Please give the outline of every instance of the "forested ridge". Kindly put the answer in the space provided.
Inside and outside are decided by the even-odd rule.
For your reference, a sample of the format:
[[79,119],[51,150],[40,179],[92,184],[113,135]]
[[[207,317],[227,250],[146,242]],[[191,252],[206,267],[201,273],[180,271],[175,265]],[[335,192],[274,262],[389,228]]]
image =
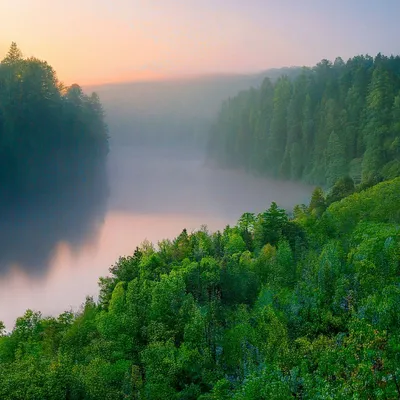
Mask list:
[[[99,300],[88,297],[78,312],[66,311],[56,317],[43,316],[38,310],[26,310],[9,333],[0,322],[0,400],[186,399],[212,400],[313,399],[400,399],[400,213],[399,140],[399,58],[379,56],[375,58],[357,57],[344,64],[339,58],[333,65],[325,61],[291,81],[283,76],[273,85],[266,79],[261,88],[244,92],[224,104],[210,142],[210,155],[224,165],[285,178],[300,179],[332,187],[327,194],[317,186],[308,205],[297,205],[290,215],[273,202],[264,213],[244,213],[234,226],[227,226],[223,231],[209,232],[206,226],[192,233],[184,229],[177,238],[153,244],[144,241],[131,256],[122,257],[110,269],[110,275],[99,279]],[[0,66],[0,192],[3,203],[42,197],[86,181],[96,171],[102,171],[108,149],[107,130],[98,96],[85,96],[77,84],[65,89],[47,63],[34,59],[24,59],[14,43]]]
[[104,172],[106,156],[108,152],[108,140],[107,127],[104,121],[104,113],[98,96],[94,93],[89,96],[84,94],[81,88],[75,84],[67,88],[58,80],[54,70],[45,62],[33,57],[24,58],[16,44],[12,43],[8,53],[0,64],[0,206],[14,206],[18,203],[40,201],[71,191],[82,182],[89,184],[94,181],[93,176]]
[[400,56],[387,57],[379,54],[375,57],[357,56],[345,62],[339,57],[333,63],[325,59],[312,68],[304,68],[303,73],[293,79],[283,76],[273,83],[266,77],[260,88],[244,91],[224,102],[211,131],[208,147],[209,158],[226,167],[242,168],[254,173],[267,175],[282,179],[302,180],[315,184],[330,187],[340,178],[350,176],[355,183],[366,182],[374,183],[400,175]]
[[309,205],[298,205],[291,216],[274,203],[266,211],[257,215],[245,213],[234,226],[212,233],[204,227],[192,234],[185,230],[173,240],[163,240],[155,246],[145,241],[131,256],[121,258],[110,269],[111,275],[100,279],[100,294],[98,302],[88,297],[78,313],[66,312],[57,317],[44,317],[38,312],[29,310],[17,320],[13,332],[0,336],[0,398],[6,400],[55,399],[200,399],[204,400],[319,399],[397,399],[400,395],[400,252],[399,209],[400,177],[356,192],[338,201],[326,199],[321,189],[315,189]]

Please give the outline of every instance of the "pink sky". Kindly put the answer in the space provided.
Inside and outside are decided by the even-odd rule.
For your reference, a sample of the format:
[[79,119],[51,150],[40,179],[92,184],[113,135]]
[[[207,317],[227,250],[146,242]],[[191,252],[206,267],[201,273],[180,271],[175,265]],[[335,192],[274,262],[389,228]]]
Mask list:
[[365,2],[360,0],[347,1],[287,0],[157,0],[2,0],[0,10],[0,55],[5,54],[12,40],[16,42],[26,56],[34,55],[49,62],[56,70],[60,79],[66,83],[94,84],[115,81],[153,79],[165,76],[221,72],[252,72],[274,67],[297,65],[312,65],[324,58],[334,59],[338,54],[345,58],[362,53],[399,53],[399,44],[394,39],[399,35],[399,25],[392,20],[400,11],[399,2],[391,0]]

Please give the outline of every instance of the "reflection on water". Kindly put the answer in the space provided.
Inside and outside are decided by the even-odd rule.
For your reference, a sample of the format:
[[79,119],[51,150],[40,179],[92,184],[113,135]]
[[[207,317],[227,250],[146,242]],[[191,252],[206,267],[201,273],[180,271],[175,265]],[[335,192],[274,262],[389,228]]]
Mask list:
[[27,308],[32,308],[41,311],[45,314],[57,314],[71,307],[76,308],[84,299],[86,295],[97,296],[98,289],[97,284],[99,276],[107,274],[109,268],[120,256],[132,254],[135,246],[140,244],[146,238],[155,243],[164,238],[177,236],[185,226],[190,231],[198,228],[206,221],[210,229],[217,229],[224,226],[228,221],[215,218],[210,219],[206,216],[176,215],[137,215],[121,212],[110,212],[107,216],[101,230],[96,245],[90,244],[82,248],[79,253],[73,254],[68,245],[64,244],[59,245],[50,269],[44,278],[33,278],[15,267],[6,278],[0,279],[0,319],[4,321],[8,329],[12,326],[16,317],[22,315]]
[[[86,295],[96,296],[98,292],[97,282],[99,277],[108,273],[108,268],[123,255],[129,255],[145,239],[156,242],[162,239],[175,237],[184,229],[194,230],[205,224],[212,230],[223,229],[225,225],[234,223],[244,211],[259,212],[265,210],[273,200],[288,209],[298,203],[306,201],[313,188],[299,184],[276,182],[264,179],[250,177],[240,172],[215,170],[205,167],[202,159],[191,154],[175,154],[168,151],[147,151],[129,148],[113,148],[109,159],[110,193],[108,210],[103,221],[103,215],[96,207],[96,202],[76,199],[74,204],[89,214],[67,214],[68,206],[44,225],[45,214],[35,214],[30,217],[39,220],[37,228],[36,242],[29,242],[22,267],[14,266],[7,275],[0,277],[0,319],[11,329],[16,318],[28,308],[42,311],[44,315],[57,314],[71,307],[76,309],[84,300]],[[48,269],[43,265],[44,275],[31,274],[38,269],[30,268],[29,261],[34,265],[39,260],[35,255],[35,246],[44,246],[44,239],[57,243]],[[82,225],[88,215],[92,215],[95,225]],[[70,244],[83,243],[75,252]],[[82,226],[92,226],[89,230],[83,231]],[[64,228],[59,224],[64,220]]]
[[107,212],[107,204],[108,190],[106,174],[99,170],[95,173],[89,173],[82,171],[78,181],[70,182],[65,182],[62,189],[55,191],[49,189],[49,193],[40,193],[40,199],[26,199],[23,203],[5,208],[0,208],[0,277],[9,270],[10,265],[17,263],[32,276],[39,276],[45,274],[58,243],[65,241],[77,251],[89,240],[94,240]]

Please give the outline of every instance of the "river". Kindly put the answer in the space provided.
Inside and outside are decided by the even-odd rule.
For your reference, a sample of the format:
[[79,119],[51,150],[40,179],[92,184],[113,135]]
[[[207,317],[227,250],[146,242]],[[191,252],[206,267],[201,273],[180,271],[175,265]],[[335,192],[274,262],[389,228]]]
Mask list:
[[[0,277],[0,318],[10,330],[17,317],[22,315],[28,308],[40,311],[45,315],[56,315],[68,309],[76,310],[88,294],[96,298],[98,291],[98,278],[107,274],[109,268],[121,256],[132,254],[136,246],[146,239],[155,242],[165,238],[175,238],[185,227],[188,231],[199,229],[204,223],[211,230],[222,229],[228,224],[232,224],[245,212],[259,212],[267,209],[273,200],[283,208],[290,209],[296,204],[307,201],[312,190],[310,186],[288,182],[279,182],[247,175],[243,172],[213,169],[205,165],[202,157],[192,152],[149,148],[133,148],[129,147],[113,147],[110,152],[108,169],[110,190],[107,206],[103,214],[98,214],[93,229],[82,238],[79,246],[72,247],[68,240],[59,240],[54,244],[48,264],[31,270],[25,265],[15,265]],[[73,217],[69,217],[69,229],[72,233],[77,224]],[[40,242],[40,230],[46,229],[41,226],[37,230],[36,240]],[[47,228],[46,237],[54,234]],[[22,252],[27,249],[16,248],[15,251]]]

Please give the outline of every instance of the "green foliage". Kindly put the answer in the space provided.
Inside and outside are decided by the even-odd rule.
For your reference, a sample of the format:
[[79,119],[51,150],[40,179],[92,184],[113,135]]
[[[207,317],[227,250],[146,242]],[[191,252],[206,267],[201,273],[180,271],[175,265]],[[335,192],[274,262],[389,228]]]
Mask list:
[[[326,198],[321,188],[315,188],[309,206],[297,206],[292,219],[275,203],[258,215],[245,212],[234,227],[227,226],[222,232],[211,233],[204,227],[190,234],[185,230],[175,239],[161,241],[157,247],[146,241],[130,256],[121,258],[111,267],[109,276],[100,280],[100,294],[98,302],[88,297],[78,313],[64,312],[58,318],[42,316],[40,312],[29,310],[17,320],[12,332],[6,333],[0,322],[0,398],[6,400],[26,400],[169,399],[173,400],[280,399],[394,399],[400,396],[400,243],[399,178],[356,191],[351,177],[338,180]],[[324,64],[319,72],[329,73],[331,66]]]
[[342,176],[342,177],[336,180],[329,193],[328,192],[327,201],[328,205],[332,203],[340,200],[350,195],[355,192],[355,188],[354,181],[350,177],[346,176]]
[[345,148],[338,135],[334,132],[332,132],[329,137],[327,145],[326,158],[327,156],[326,163],[327,163],[326,170],[326,181],[328,186],[332,186],[335,182],[346,174],[346,169]]
[[[211,234],[206,227],[190,234],[185,230],[174,240],[163,240],[156,246],[146,241],[130,256],[121,258],[110,269],[110,276],[101,278],[98,303],[88,297],[78,313],[64,312],[57,319],[29,309],[17,320],[10,334],[0,321],[0,398],[5,400],[186,399],[218,400],[235,399],[394,399],[400,397],[400,221],[399,134],[400,100],[398,86],[399,57],[379,57],[357,57],[345,63],[339,58],[333,64],[325,60],[293,81],[281,77],[274,86],[267,78],[259,91],[244,92],[223,106],[217,142],[226,149],[220,155],[227,165],[235,165],[291,179],[308,179],[317,183],[333,185],[326,196],[320,186],[315,189],[308,205],[296,206],[292,219],[275,202],[261,214],[244,213],[236,225]],[[98,96],[86,97],[77,85],[63,89],[48,65],[35,59],[25,60],[14,42],[0,66],[0,154],[2,194],[28,193],[43,167],[36,162],[41,157],[51,161],[52,151],[59,157],[60,170],[40,185],[78,172],[67,161],[71,156],[75,163],[84,153],[95,165],[107,152],[107,139]],[[30,177],[20,172],[29,165]]]
[[313,191],[308,209],[309,213],[310,212],[317,216],[317,217],[322,215],[326,208],[326,201],[324,193],[321,187],[316,187]]
[[94,93],[90,96],[84,94],[79,86],[64,87],[58,80],[54,71],[46,62],[33,58],[24,59],[16,44],[12,43],[9,52],[0,64],[0,199],[3,205],[14,205],[27,200],[31,202],[41,196],[47,196],[49,191],[54,195],[63,189],[72,191],[79,184],[87,184],[98,171],[104,172],[106,156],[108,152],[108,142],[107,127],[104,122],[104,114],[98,96]]
[[400,57],[378,55],[375,59],[369,56],[357,56],[345,62],[339,58],[332,63],[324,59],[313,68],[304,68],[302,73],[290,79],[284,75],[273,84],[267,78],[259,89],[244,91],[225,102],[210,134],[209,143],[209,157],[222,165],[249,170],[256,174],[262,174],[285,179],[302,180],[318,185],[331,187],[340,178],[349,175],[356,183],[392,179],[400,175]]
[[261,249],[264,245],[268,243],[272,245],[276,245],[279,241],[283,234],[284,230],[288,223],[288,218],[285,211],[277,206],[276,202],[272,202],[271,206],[268,210],[263,213],[259,214],[256,221],[254,233],[254,240],[256,249]]
[[378,184],[367,190],[352,195],[339,202],[333,203],[328,209],[324,216],[324,222],[330,223],[335,228],[337,233],[347,232],[353,230],[358,223],[362,221],[392,223],[400,223],[400,210],[398,206],[398,201],[400,190],[400,177],[396,179]]

